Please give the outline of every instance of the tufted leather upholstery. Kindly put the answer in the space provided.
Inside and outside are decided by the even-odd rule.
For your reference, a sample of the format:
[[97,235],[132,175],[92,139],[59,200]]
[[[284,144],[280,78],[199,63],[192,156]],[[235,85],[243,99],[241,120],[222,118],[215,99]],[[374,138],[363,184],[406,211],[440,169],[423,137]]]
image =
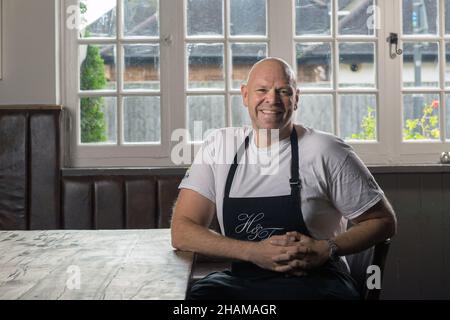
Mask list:
[[169,228],[172,210],[178,193],[178,186],[181,180],[181,176],[171,176],[167,177],[149,176],[142,177],[122,175],[118,176],[100,176],[62,177],[62,201],[63,229],[112,229],[135,228]]
[[0,200],[0,229],[27,229],[27,223],[27,164],[26,160],[27,152],[27,136],[26,132],[27,122],[27,115],[15,113],[6,113],[0,113]]
[[12,108],[0,108],[0,229],[54,229],[60,226],[59,206],[60,190],[59,184],[60,166],[60,122],[62,115],[61,107],[47,110]]

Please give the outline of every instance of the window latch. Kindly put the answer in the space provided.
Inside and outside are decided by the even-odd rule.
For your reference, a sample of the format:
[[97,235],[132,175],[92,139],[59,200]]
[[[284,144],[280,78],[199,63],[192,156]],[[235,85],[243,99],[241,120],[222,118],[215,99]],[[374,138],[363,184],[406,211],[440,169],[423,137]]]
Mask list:
[[170,46],[172,43],[173,38],[172,35],[169,34],[169,35],[164,36],[162,39],[162,43],[166,46]]
[[[402,49],[398,48],[398,34],[396,33],[390,33],[389,38],[388,36],[386,40],[389,44],[390,56],[393,60],[397,55],[401,55],[403,53]],[[394,48],[394,52],[393,50],[393,46],[395,46]]]

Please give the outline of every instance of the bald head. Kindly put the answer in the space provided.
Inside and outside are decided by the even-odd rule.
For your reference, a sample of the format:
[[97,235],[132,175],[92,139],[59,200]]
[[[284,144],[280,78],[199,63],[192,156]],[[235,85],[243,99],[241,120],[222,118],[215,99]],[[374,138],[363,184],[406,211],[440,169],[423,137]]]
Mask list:
[[295,88],[296,86],[296,77],[294,72],[290,65],[284,60],[280,58],[274,57],[268,57],[261,60],[254,64],[248,74],[246,82],[247,84],[256,76],[258,76],[259,71],[262,66],[272,65],[274,68],[278,68],[282,69],[284,73],[286,78],[291,86]]
[[250,70],[246,84],[241,85],[241,92],[244,106],[248,109],[253,128],[258,129],[276,129],[280,130],[279,138],[285,138],[289,136],[293,128],[292,117],[295,110],[296,110],[299,99],[299,93],[296,87],[296,77],[291,67],[282,59],[270,57],[257,62]]

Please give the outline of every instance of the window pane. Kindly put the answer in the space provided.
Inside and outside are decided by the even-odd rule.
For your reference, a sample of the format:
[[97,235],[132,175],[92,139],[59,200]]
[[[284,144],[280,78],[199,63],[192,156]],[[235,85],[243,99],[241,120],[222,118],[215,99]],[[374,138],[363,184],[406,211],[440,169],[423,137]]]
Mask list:
[[445,114],[446,120],[446,139],[449,140],[450,140],[450,94],[448,94],[447,93],[445,102],[446,104],[446,116]]
[[300,43],[296,45],[297,77],[297,83],[299,87],[332,87],[332,51],[330,43]]
[[440,139],[439,112],[439,94],[405,94],[403,97],[403,140],[436,140]]
[[266,0],[230,0],[230,35],[253,35],[266,36]]
[[117,128],[116,114],[117,106],[116,97],[86,97],[80,99],[80,125],[81,143],[115,143],[117,140],[116,136]]
[[403,34],[438,34],[438,0],[403,0]]
[[214,95],[216,96],[187,96],[187,113],[188,125],[191,141],[202,141],[207,133],[206,131],[212,129],[220,128],[225,126],[225,101],[224,96]]
[[82,29],[79,36],[83,38],[96,37],[116,37],[116,0],[104,0],[100,1],[96,0],[81,0],[80,5],[81,19]]
[[331,0],[315,1],[317,0],[295,0],[296,24],[296,35],[330,35],[331,31],[331,14],[330,16],[331,8]]
[[187,0],[187,36],[206,36],[211,35],[215,36],[219,35],[223,35],[223,0]]
[[256,43],[234,43],[231,45],[232,61],[232,89],[239,89],[241,84],[246,80],[247,75],[251,68],[253,64],[267,56],[267,44],[263,43],[262,44]]
[[116,50],[115,45],[79,45],[80,85],[80,90],[91,90],[114,89],[116,88]]
[[375,14],[375,2],[372,0],[367,0],[363,1],[359,0],[338,0],[338,33],[344,35],[374,35],[374,28],[376,19]]
[[332,95],[326,94],[300,94],[299,108],[296,112],[296,123],[300,123],[306,126],[319,130],[331,133],[333,133],[333,100]]
[[155,142],[159,143],[161,139],[161,124],[160,101],[160,97],[144,96],[135,96],[131,97],[124,97],[123,101],[124,105],[123,113],[124,115],[124,141],[137,143],[148,142]]
[[376,72],[374,63],[375,51],[375,47],[373,43],[339,43],[339,87],[375,87],[375,80]]
[[241,127],[245,125],[251,126],[251,121],[250,117],[248,113],[248,109],[244,106],[241,95],[234,95],[232,96],[231,97],[231,104],[232,122],[232,126],[237,127]]
[[445,32],[446,34],[450,34],[450,0],[445,0]]
[[189,77],[188,88],[192,89],[199,88],[224,88],[225,84],[224,79],[225,79],[224,72],[224,44],[215,44],[193,43],[187,45],[187,55],[189,63]]
[[446,61],[445,72],[445,76],[446,86],[450,86],[450,42],[447,42],[446,45]]
[[347,140],[377,140],[377,109],[376,96],[372,94],[346,94],[340,96],[340,137]]
[[124,9],[124,36],[159,36],[159,0],[124,0],[123,11]]
[[124,89],[146,89],[159,90],[160,85],[159,45],[124,45],[124,57],[125,61],[124,68]]
[[436,87],[439,86],[439,70],[438,47],[438,43],[432,42],[417,42],[413,43],[404,43],[403,50],[403,83],[404,87],[428,87],[432,86]]

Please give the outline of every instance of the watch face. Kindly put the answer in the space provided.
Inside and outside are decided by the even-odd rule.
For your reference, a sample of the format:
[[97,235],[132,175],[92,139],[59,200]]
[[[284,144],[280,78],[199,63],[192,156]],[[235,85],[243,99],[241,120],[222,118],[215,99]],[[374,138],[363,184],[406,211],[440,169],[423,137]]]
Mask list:
[[339,256],[337,254],[338,247],[337,246],[334,241],[333,241],[329,239],[328,242],[330,249],[330,258],[333,260],[335,260],[339,258]]

